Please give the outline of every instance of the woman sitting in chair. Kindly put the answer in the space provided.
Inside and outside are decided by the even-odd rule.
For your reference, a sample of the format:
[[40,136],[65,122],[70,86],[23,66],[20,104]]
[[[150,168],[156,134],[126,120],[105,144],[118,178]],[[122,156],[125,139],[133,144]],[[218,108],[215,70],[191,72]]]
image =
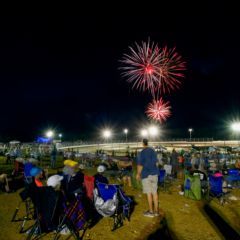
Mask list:
[[97,182],[104,183],[108,184],[108,179],[104,176],[103,175],[104,171],[106,170],[105,166],[101,165],[99,165],[97,169],[97,174],[94,175],[95,187]]
[[75,194],[81,194],[83,191],[84,174],[82,172],[79,168],[79,164],[75,161],[71,160],[65,160],[64,163],[65,167],[64,165],[63,171],[64,177],[62,181],[62,186],[65,194],[68,200],[75,199]]
[[43,187],[43,181],[42,183],[43,174],[43,170],[41,168],[37,167],[33,167],[32,169],[31,167],[30,174],[34,179],[34,182],[37,187]]

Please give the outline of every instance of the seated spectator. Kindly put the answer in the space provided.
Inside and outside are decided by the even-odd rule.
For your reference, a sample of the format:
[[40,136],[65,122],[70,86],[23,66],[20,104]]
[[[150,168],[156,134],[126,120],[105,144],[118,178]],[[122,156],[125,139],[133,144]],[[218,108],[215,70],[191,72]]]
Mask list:
[[71,160],[65,160],[64,163],[63,173],[64,177],[62,181],[62,186],[68,200],[75,199],[74,197],[75,193],[82,193],[83,191],[84,174],[82,172],[79,168],[79,164],[75,161]]
[[63,181],[63,176],[58,175],[54,175],[50,177],[49,177],[47,181],[47,186],[50,186],[54,188],[55,191],[60,190],[61,184],[62,179]]
[[235,165],[236,168],[239,169],[240,169],[240,160],[236,160]]
[[199,169],[199,165],[198,164],[194,164],[194,168],[190,170],[190,174],[193,175],[199,175],[200,176],[200,180],[203,181],[207,181],[207,174],[204,172],[200,170]]
[[25,179],[24,180],[26,184],[30,184],[32,181],[32,177],[30,173],[31,169],[34,167],[36,167],[36,165],[38,162],[38,161],[32,158],[29,158],[24,164],[24,175]]
[[105,166],[101,165],[99,165],[97,169],[97,174],[94,175],[95,181],[95,187],[97,182],[104,183],[108,184],[109,183],[107,178],[104,176],[103,175],[104,171],[106,170]]
[[215,177],[223,177],[223,174],[219,171],[214,171],[216,172],[212,175]]
[[43,172],[41,168],[37,167],[33,167],[32,169],[31,167],[30,174],[33,178],[34,176],[34,183],[35,183],[37,187],[43,187],[42,179],[43,177]]
[[198,169],[199,167],[198,163],[197,165],[196,163],[194,166],[194,169],[190,170],[190,174],[194,176],[197,175],[199,175],[200,180],[201,184],[201,188],[204,189],[206,189],[208,187],[208,183],[207,174],[204,172]]
[[118,166],[119,168],[122,172],[122,177],[124,185],[128,185],[130,187],[132,186],[132,182],[131,179],[133,171],[132,165],[132,161],[131,160],[127,161],[120,161],[122,160],[118,161]]

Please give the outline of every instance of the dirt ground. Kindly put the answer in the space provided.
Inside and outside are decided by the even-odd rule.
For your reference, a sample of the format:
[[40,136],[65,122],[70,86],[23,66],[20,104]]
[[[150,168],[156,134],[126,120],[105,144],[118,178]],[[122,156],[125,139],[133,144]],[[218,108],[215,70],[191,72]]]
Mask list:
[[[119,240],[134,239],[138,240],[151,239],[192,239],[196,240],[205,239],[212,240],[223,239],[240,239],[240,238],[235,238],[237,233],[240,234],[240,189],[233,189],[228,195],[228,201],[222,206],[215,199],[206,206],[204,201],[194,201],[178,194],[180,181],[176,180],[166,192],[161,188],[159,192],[159,197],[161,212],[161,217],[149,218],[143,216],[143,212],[147,209],[147,203],[145,195],[142,194],[141,191],[133,188],[124,187],[126,194],[135,197],[136,205],[132,214],[130,222],[125,221],[124,226],[112,232],[111,230],[112,222],[112,218],[103,218],[92,228],[86,231],[83,238],[85,240],[93,240],[97,239],[106,240]],[[20,222],[11,223],[11,218],[16,207],[20,199],[18,194],[20,190],[16,192],[8,194],[4,193],[0,193],[0,239],[6,239],[13,240],[26,238],[26,234],[18,234]],[[48,234],[42,239],[52,239],[54,234]],[[70,239],[66,236],[62,236],[61,239]],[[19,209],[23,211],[23,206]]]

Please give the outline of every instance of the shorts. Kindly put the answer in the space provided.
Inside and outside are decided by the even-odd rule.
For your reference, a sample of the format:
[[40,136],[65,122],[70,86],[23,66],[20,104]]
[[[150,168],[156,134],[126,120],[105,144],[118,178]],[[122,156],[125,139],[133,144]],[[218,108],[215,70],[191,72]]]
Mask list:
[[158,175],[150,175],[146,178],[142,179],[143,193],[147,193],[145,194],[151,193],[153,194],[157,192],[158,184]]

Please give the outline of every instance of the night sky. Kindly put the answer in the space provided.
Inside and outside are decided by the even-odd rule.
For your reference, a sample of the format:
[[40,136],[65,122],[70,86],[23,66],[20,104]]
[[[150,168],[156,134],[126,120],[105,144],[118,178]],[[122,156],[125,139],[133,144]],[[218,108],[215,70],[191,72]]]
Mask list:
[[180,89],[164,96],[165,99],[170,101],[172,108],[172,116],[161,127],[164,133],[163,138],[188,138],[188,127],[194,128],[193,137],[212,137],[216,139],[226,139],[231,138],[228,123],[238,118],[240,102],[239,91],[239,72],[240,36],[237,15],[225,13],[224,7],[202,6],[200,11],[197,5],[191,10],[173,12],[169,9],[163,12],[155,10],[142,12],[136,11],[126,13],[104,12],[97,14],[90,11],[85,15],[60,17],[27,16],[15,17],[11,16],[0,17],[0,68],[1,90],[0,96],[1,106],[0,129],[0,141],[7,141],[15,139],[23,141],[32,141],[38,136],[42,135],[47,128],[53,128],[57,132],[62,132],[65,140],[74,140],[78,139],[91,140],[99,138],[99,132],[102,127],[109,126],[115,129],[115,138],[120,139],[124,137],[122,132],[125,127],[129,127],[129,138],[134,138],[143,123],[149,122],[144,112],[147,105],[151,100],[151,94],[134,91],[121,75],[119,59],[129,51],[128,47],[133,46],[135,42],[147,41],[149,37],[160,46],[175,47],[187,64],[186,76]]

